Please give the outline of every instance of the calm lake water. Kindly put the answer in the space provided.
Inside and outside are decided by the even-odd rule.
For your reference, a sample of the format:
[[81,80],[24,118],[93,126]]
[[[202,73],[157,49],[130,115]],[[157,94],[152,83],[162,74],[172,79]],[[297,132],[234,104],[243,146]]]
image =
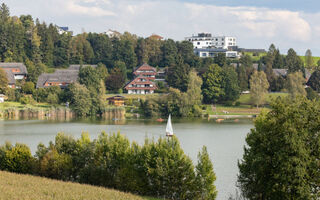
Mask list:
[[[217,124],[214,120],[209,121],[205,120],[172,120],[174,132],[179,139],[182,147],[187,155],[189,155],[196,165],[197,155],[203,145],[206,145],[212,161],[214,165],[214,170],[217,177],[215,184],[218,191],[218,200],[222,200],[227,199],[230,195],[235,193],[236,187],[235,185],[238,171],[237,161],[242,158],[243,152],[243,147],[245,144],[245,138],[247,134],[253,126],[252,120],[241,120],[237,122],[229,119]],[[33,154],[35,153],[37,145],[41,142],[47,145],[49,141],[53,141],[57,132],[64,132],[72,135],[78,139],[83,131],[90,133],[91,139],[97,138],[101,131],[112,132],[120,132],[126,135],[130,140],[143,144],[145,137],[154,138],[164,137],[166,122],[161,123],[149,120],[129,120],[112,122],[100,121],[80,121],[64,122],[50,121],[28,120],[20,120],[16,121],[0,121],[0,145],[4,144],[5,141],[18,142],[26,144],[30,147]]]

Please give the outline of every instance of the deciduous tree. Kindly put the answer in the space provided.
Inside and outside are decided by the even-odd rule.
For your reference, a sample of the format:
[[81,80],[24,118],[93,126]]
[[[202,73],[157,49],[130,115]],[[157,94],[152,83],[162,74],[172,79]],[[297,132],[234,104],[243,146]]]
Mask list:
[[289,93],[292,98],[296,98],[299,95],[306,96],[306,92],[304,87],[305,81],[301,72],[296,72],[288,75],[286,81],[285,86]]
[[254,104],[258,107],[264,102],[265,94],[269,93],[268,92],[269,84],[266,76],[264,72],[259,72],[255,71],[251,77],[250,82],[250,90],[251,98]]
[[238,184],[245,198],[258,200],[263,199],[280,199],[284,200],[297,199],[317,199],[319,196],[319,154],[320,137],[318,133],[320,105],[319,102],[306,100],[304,97],[292,100],[288,99],[277,99],[271,104],[272,110],[269,112],[262,112],[255,121],[255,128],[251,130],[246,139],[247,145],[243,148],[245,149],[243,158],[238,165],[240,172],[238,179]]

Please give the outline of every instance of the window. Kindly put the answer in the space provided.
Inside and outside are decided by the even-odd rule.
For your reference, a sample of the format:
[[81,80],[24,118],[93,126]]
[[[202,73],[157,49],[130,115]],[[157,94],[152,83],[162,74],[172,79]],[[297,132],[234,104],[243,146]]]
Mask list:
[[207,53],[202,53],[202,57],[206,57],[207,55]]
[[197,42],[197,45],[200,45],[200,42]]

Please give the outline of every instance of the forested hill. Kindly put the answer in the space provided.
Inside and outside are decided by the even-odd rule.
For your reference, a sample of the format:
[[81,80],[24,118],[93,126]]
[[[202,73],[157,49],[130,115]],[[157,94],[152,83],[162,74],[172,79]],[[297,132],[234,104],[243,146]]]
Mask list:
[[59,34],[55,24],[47,24],[29,15],[14,16],[10,16],[9,8],[3,3],[0,9],[0,46],[0,62],[24,62],[28,65],[34,64],[39,65],[43,64],[49,67],[65,67],[71,64],[76,64],[85,63],[92,64],[103,63],[109,68],[113,67],[117,61],[122,61],[129,70],[142,63],[146,62],[153,66],[165,67],[176,63],[177,59],[183,58],[183,62],[187,63],[191,66],[196,66],[197,59],[193,53],[193,47],[191,43],[185,41],[181,42],[176,42],[170,39],[166,40],[161,40],[156,37],[143,38],[126,32],[118,37],[109,38],[106,34],[100,33],[84,33],[74,36],[69,33]]

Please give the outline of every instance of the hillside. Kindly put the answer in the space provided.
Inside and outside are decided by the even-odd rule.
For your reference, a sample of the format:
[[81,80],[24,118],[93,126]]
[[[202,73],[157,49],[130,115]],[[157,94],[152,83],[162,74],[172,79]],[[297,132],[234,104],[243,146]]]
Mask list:
[[38,199],[45,200],[52,200],[57,199],[61,200],[80,199],[89,199],[96,200],[94,199],[123,200],[143,200],[144,198],[127,193],[121,192],[114,190],[98,187],[88,185],[84,185],[76,183],[65,182],[44,178],[27,175],[23,175],[0,171],[0,199],[3,200],[19,199],[20,200]]

